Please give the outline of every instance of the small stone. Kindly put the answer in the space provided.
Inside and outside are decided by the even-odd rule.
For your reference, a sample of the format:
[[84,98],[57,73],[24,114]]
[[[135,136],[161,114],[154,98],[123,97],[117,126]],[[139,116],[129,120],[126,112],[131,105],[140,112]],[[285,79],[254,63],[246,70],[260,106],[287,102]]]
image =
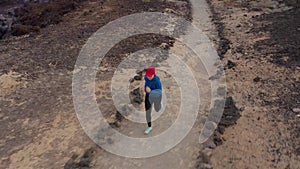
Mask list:
[[64,164],[64,169],[70,169],[78,167],[77,166],[77,164],[73,161],[75,160],[71,159],[70,160],[69,159],[65,165]]
[[300,113],[300,108],[294,108],[292,109],[294,113]]
[[136,70],[136,74],[143,76],[142,75],[144,71],[145,70],[143,70]]
[[141,97],[136,97],[132,100],[135,102],[139,104],[141,104],[143,100],[142,99]]
[[132,94],[136,96],[140,96],[141,95],[140,92],[140,88],[139,87],[135,89],[132,91]]
[[198,169],[212,169],[212,166],[209,164],[204,163],[200,163],[198,166]]
[[76,159],[79,155],[74,153],[71,158],[71,159],[76,160]]
[[206,147],[213,149],[216,148],[216,144],[210,139],[207,140],[207,141],[203,143],[203,146]]
[[119,128],[120,127],[119,122],[116,121],[114,122],[109,123],[110,127],[115,128]]
[[128,81],[131,83],[134,82],[134,78],[132,78]]
[[253,79],[253,82],[258,82],[262,79],[261,78],[257,76],[257,77]]
[[262,11],[262,9],[258,7],[251,7],[250,10],[253,11]]
[[207,156],[209,156],[209,158],[212,154],[212,149],[210,148],[206,148],[201,152],[203,153]]
[[227,65],[228,69],[230,69],[236,66],[236,64],[230,60],[228,60]]
[[91,159],[89,158],[81,158],[79,163],[77,164],[81,167],[90,167],[90,165]]
[[82,157],[83,158],[91,158],[94,152],[95,152],[94,148],[90,147],[92,148],[87,149],[84,153]]
[[120,121],[124,118],[122,114],[118,111],[116,113],[116,118],[119,122]]
[[142,78],[142,76],[140,75],[136,75],[135,77],[134,75],[134,80],[141,80]]
[[213,136],[213,142],[214,142],[216,146],[222,145],[223,143],[223,141],[220,133],[216,132],[215,132]]
[[167,43],[163,43],[159,46],[162,48],[166,50],[170,48],[170,47]]
[[218,131],[221,133],[219,134],[224,134],[225,130],[225,127],[221,125],[219,126],[218,127]]

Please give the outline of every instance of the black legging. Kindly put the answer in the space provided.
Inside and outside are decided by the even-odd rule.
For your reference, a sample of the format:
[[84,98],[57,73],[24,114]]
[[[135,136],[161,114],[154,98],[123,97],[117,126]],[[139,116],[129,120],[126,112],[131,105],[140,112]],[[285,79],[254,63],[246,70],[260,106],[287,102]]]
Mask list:
[[149,95],[146,94],[145,97],[145,103],[146,117],[147,123],[149,128],[150,126],[151,128],[151,114],[152,106],[149,100]]
[[151,100],[149,96],[149,95],[146,94],[145,99],[145,106],[146,114],[146,118],[148,125],[148,127],[151,127],[151,117],[152,105],[154,102],[154,107],[155,111],[159,112],[162,107],[161,106],[161,102],[162,98],[161,96],[159,97],[155,96],[155,94],[151,96]]

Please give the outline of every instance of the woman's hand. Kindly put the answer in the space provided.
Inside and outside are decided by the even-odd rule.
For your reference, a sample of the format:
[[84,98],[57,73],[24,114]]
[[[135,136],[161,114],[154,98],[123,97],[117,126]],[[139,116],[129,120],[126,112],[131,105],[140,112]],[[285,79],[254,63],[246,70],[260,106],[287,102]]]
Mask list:
[[147,86],[146,88],[146,92],[149,93],[151,92],[151,89]]

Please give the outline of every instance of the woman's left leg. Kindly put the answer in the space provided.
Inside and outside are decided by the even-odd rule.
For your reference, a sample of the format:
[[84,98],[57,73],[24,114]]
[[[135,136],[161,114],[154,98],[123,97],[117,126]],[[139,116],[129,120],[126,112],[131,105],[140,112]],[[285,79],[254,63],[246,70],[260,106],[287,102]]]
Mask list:
[[146,94],[145,99],[145,103],[146,117],[146,122],[147,120],[148,127],[151,127],[151,116],[152,106],[149,100],[149,95]]

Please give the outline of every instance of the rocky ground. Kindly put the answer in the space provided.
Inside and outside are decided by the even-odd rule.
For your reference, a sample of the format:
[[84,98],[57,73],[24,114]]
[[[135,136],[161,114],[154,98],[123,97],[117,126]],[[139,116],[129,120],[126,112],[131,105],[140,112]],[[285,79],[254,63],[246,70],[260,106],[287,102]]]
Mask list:
[[226,67],[226,71],[228,94],[234,98],[237,107],[242,111],[241,116],[236,125],[228,128],[222,137],[224,143],[213,151],[211,162],[214,168],[299,168],[299,125],[300,117],[298,109],[300,105],[299,96],[299,63],[299,54],[300,49],[299,40],[300,34],[299,1],[213,1],[211,3],[212,9],[217,17],[215,21],[219,28],[219,34],[223,41],[221,45],[223,56],[223,62]]
[[[1,168],[17,168],[21,166],[28,168],[49,168],[50,165],[56,168],[60,168],[69,160],[73,153],[81,153],[90,147],[94,145],[86,136],[81,129],[73,109],[71,88],[72,76],[72,71],[79,52],[82,46],[86,41],[97,29],[111,21],[128,14],[144,11],[162,11],[166,9],[178,9],[173,3],[164,3],[160,1],[154,1],[151,3],[146,3],[138,0],[129,2],[125,1],[111,1],[103,4],[98,1],[84,1],[76,4],[76,7],[67,13],[60,13],[59,22],[51,23],[37,32],[30,32],[21,36],[8,36],[1,41],[1,124],[5,130],[1,131],[1,152],[6,152],[1,154]],[[108,55],[116,56],[135,51],[144,46],[158,46],[163,42],[171,45],[170,39],[153,35],[146,35],[140,38],[135,37],[127,40],[115,47]],[[109,117],[116,112],[110,110],[105,113]],[[48,157],[53,155],[56,149],[57,156],[50,159]],[[34,7],[39,8],[41,4],[30,4]],[[56,146],[57,142],[61,142],[60,146]],[[112,56],[111,64],[115,63]],[[57,131],[60,127],[64,132]],[[124,47],[124,43],[128,45],[128,48]],[[64,122],[65,117],[69,120]],[[189,14],[182,13],[188,17]],[[17,22],[22,22],[18,18]],[[39,22],[33,24],[39,25]],[[60,137],[52,137],[55,135]]]
[[[173,13],[184,17],[188,20],[193,20],[190,3],[176,3],[172,1],[151,0],[150,4],[139,0],[124,1],[118,0],[103,1],[89,0],[55,0],[51,3],[40,4],[32,2],[24,5],[18,1],[0,1],[0,22],[3,23],[0,32],[0,69],[0,122],[1,126],[0,139],[0,151],[6,153],[0,153],[0,168],[96,168],[118,165],[139,167],[144,161],[127,161],[114,157],[115,161],[104,162],[111,157],[93,143],[85,134],[79,124],[73,106],[71,89],[72,73],[76,59],[81,48],[89,37],[98,29],[113,20],[129,14],[145,11],[161,11]],[[183,146],[186,159],[191,158],[194,162],[187,162],[191,168],[299,168],[300,147],[298,143],[300,139],[299,128],[300,115],[299,84],[299,47],[300,21],[299,2],[295,0],[257,1],[211,0],[210,3],[219,38],[213,38],[218,46],[218,51],[226,70],[228,97],[225,111],[221,122],[213,137],[205,144],[201,152],[194,151],[199,149],[185,141]],[[149,34],[141,36],[129,38],[115,46],[107,55],[111,59],[106,60],[98,76],[96,88],[97,101],[105,108],[104,112],[113,127],[133,135],[139,131],[128,131],[128,123],[111,106],[111,100],[107,98],[107,89],[113,68],[125,57],[129,54],[149,46],[173,50],[180,49],[172,38]],[[144,95],[135,90],[131,97],[138,107]],[[138,73],[132,83],[134,89],[141,85]],[[162,78],[172,84],[167,74],[159,72]],[[176,155],[182,149],[178,148],[170,152]],[[200,128],[193,131],[191,135],[198,134]],[[166,158],[159,159],[162,164]],[[170,161],[170,165],[177,165]],[[193,135],[187,138],[194,139]],[[152,167],[157,167],[154,162]]]

